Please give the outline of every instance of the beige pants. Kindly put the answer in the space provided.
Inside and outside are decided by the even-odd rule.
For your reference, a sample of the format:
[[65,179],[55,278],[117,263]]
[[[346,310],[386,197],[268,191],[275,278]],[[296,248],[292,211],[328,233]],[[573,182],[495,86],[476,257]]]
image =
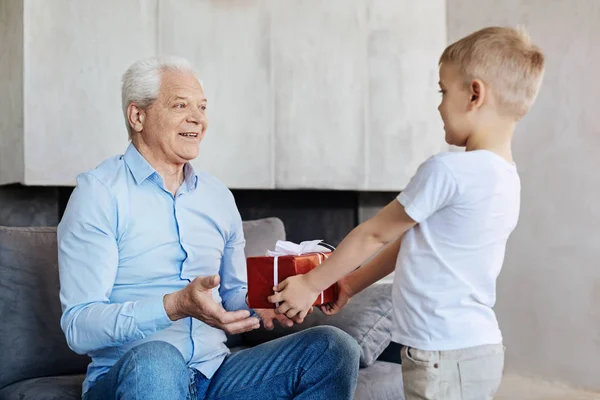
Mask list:
[[403,381],[406,400],[487,400],[493,398],[500,385],[504,364],[504,347],[501,343],[497,345],[487,345],[451,351],[427,351],[404,347],[401,352]]

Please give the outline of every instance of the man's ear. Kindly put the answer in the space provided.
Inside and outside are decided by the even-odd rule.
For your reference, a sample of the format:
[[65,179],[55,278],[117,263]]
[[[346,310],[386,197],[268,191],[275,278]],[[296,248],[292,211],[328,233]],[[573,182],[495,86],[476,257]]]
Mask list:
[[481,80],[477,79],[473,80],[469,86],[470,94],[470,109],[476,109],[480,107],[484,104],[485,98],[487,94],[486,88],[484,84]]
[[145,119],[145,111],[138,106],[138,105],[134,103],[130,103],[127,109],[127,117],[129,125],[133,131],[138,133],[143,130],[143,126]]

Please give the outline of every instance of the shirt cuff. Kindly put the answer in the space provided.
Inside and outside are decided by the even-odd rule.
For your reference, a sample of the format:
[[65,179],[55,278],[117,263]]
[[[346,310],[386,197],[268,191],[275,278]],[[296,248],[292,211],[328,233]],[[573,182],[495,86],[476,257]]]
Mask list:
[[226,307],[227,311],[231,311],[246,310],[250,311],[253,315],[253,310],[249,308],[249,307],[246,301],[247,290],[240,290],[227,299],[226,303]]
[[134,307],[134,314],[138,327],[138,329],[147,335],[166,328],[170,326],[172,322],[168,316],[164,307],[163,296],[144,300],[136,301]]

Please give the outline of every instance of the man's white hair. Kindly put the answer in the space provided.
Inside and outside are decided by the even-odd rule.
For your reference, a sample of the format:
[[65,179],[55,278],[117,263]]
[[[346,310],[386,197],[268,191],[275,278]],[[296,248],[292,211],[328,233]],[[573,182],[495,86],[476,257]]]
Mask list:
[[132,137],[133,132],[128,120],[127,110],[130,104],[134,103],[144,110],[152,105],[158,96],[161,83],[161,76],[164,71],[178,71],[197,75],[191,63],[184,58],[172,56],[163,56],[161,57],[153,57],[139,60],[129,67],[122,77],[122,88],[121,92],[122,102],[122,107],[130,141]]

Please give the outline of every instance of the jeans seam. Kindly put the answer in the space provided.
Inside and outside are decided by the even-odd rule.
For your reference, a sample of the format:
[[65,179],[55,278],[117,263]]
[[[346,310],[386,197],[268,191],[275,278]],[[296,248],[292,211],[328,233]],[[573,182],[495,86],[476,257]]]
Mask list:
[[[317,360],[315,360],[307,369],[300,368],[302,371],[300,378],[301,380],[303,376],[303,375],[317,363]],[[330,350],[331,346],[331,342],[330,344],[329,342],[325,350],[321,353],[321,357]],[[320,357],[319,358],[320,360]]]
[[[306,369],[300,368],[302,371],[302,375],[307,372],[310,368],[312,368],[317,361],[318,360],[314,360],[312,364],[307,368]],[[328,343],[326,348],[325,349],[321,354],[320,356],[322,356],[331,348],[331,344],[329,343]]]
[[137,354],[135,350],[132,350],[134,365],[134,370],[135,368],[134,374],[135,378],[136,396],[136,398],[140,398],[139,393],[139,386],[137,368]]
[[246,385],[242,387],[232,391],[225,393],[222,394],[214,398],[217,399],[222,398],[229,395],[245,390],[250,387],[267,382],[274,379],[279,377],[280,376],[296,370],[296,368],[291,368],[293,369],[286,370],[279,373],[267,379],[264,379],[252,384]]

